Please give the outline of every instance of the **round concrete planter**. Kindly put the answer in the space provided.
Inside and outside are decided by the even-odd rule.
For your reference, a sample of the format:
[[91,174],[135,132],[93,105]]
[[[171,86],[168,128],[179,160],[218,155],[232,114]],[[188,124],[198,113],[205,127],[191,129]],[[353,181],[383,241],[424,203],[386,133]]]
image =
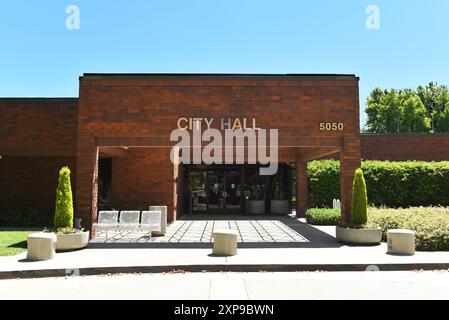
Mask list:
[[246,212],[249,214],[264,214],[265,212],[265,200],[247,200],[246,203]]
[[82,232],[74,234],[57,234],[56,250],[59,251],[65,251],[82,249],[88,246],[90,235],[89,231],[84,231],[86,232]]
[[382,237],[382,233],[381,229],[351,229],[351,228],[336,226],[336,237],[339,242],[354,244],[369,245],[377,244],[381,242]]
[[288,200],[271,200],[271,212],[272,214],[287,215],[289,212],[289,204]]

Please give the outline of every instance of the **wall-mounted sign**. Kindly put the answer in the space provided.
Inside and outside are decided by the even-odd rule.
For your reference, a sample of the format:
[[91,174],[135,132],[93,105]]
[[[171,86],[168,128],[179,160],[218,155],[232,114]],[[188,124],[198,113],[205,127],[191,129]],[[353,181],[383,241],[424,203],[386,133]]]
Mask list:
[[255,118],[248,119],[246,118],[232,118],[230,117],[226,118],[222,118],[221,117],[219,121],[215,121],[215,118],[204,118],[180,117],[177,121],[177,128],[181,130],[194,130],[192,129],[200,130],[201,128],[210,129],[214,128],[222,130],[230,129],[233,130],[239,130],[237,129],[246,130],[250,129],[255,130],[260,130],[261,128],[257,127]]

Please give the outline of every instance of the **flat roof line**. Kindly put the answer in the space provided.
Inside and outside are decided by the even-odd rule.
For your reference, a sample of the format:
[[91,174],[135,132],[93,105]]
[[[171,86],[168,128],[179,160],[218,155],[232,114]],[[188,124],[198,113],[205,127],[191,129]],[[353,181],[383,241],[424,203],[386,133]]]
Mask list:
[[61,100],[65,101],[70,100],[79,100],[79,98],[77,97],[55,97],[57,98],[51,97],[0,97],[0,101],[17,101],[24,100],[22,101],[40,100],[47,100],[56,101]]
[[146,77],[151,78],[191,78],[291,78],[306,79],[327,78],[331,78],[335,79],[340,78],[353,78],[360,79],[354,74],[296,74],[292,73],[282,74],[275,74],[231,73],[85,73],[80,78],[120,78],[142,78]]

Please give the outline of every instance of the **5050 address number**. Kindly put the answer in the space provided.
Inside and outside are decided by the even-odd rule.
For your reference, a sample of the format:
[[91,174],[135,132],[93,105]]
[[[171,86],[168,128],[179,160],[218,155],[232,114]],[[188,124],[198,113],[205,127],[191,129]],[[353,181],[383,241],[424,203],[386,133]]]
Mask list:
[[320,131],[343,131],[344,129],[344,124],[342,123],[336,123],[324,122],[319,124]]

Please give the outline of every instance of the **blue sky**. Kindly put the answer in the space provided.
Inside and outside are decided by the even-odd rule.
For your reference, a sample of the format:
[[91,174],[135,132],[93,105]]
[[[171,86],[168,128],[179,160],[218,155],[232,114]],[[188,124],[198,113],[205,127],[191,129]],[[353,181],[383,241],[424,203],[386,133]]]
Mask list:
[[[313,0],[308,1],[220,0],[166,0],[162,1],[140,0],[42,0],[38,1],[20,0],[0,0],[0,97],[21,97],[36,96],[51,97],[78,96],[78,76],[85,72],[168,72],[263,73],[354,73],[361,78],[360,86],[361,106],[362,111],[366,97],[374,87],[413,87],[433,81],[449,84],[449,0],[387,0]],[[65,25],[67,5],[78,4],[80,11],[80,30],[68,30]],[[373,4],[380,8],[380,30],[369,30],[365,27],[366,7]]]

